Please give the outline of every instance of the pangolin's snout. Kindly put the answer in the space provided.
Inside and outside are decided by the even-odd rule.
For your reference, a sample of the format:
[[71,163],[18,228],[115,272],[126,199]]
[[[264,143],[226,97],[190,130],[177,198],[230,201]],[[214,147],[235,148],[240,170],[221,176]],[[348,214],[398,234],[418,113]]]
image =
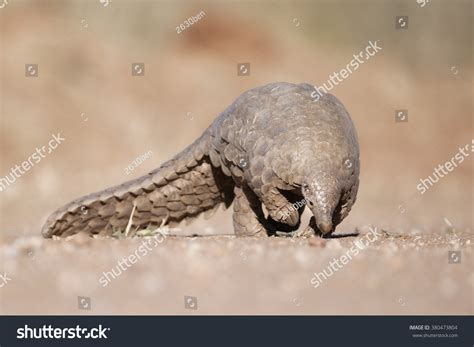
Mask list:
[[312,209],[313,214],[314,218],[313,227],[317,227],[320,232],[324,235],[328,235],[330,234],[334,231],[335,227],[335,226],[332,220],[332,213],[331,213],[327,210],[318,208],[318,206],[314,206]]
[[317,226],[320,231],[325,235],[329,234],[333,232],[333,226],[332,222],[325,220],[317,222]]

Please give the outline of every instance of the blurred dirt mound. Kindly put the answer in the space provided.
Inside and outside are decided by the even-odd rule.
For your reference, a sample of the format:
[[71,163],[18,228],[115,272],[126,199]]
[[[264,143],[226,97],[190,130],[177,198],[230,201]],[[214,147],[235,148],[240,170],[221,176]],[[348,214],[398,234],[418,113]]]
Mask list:
[[[211,17],[206,15],[188,29],[182,33],[183,37],[179,44],[180,49],[189,54],[207,50],[228,57],[238,57],[244,52],[252,52],[253,55],[260,55],[272,60],[276,53],[275,49],[274,36],[261,25],[252,22],[240,17],[234,17],[229,21],[227,13],[222,12],[220,13],[213,13]],[[199,13],[199,11],[188,11],[191,13]]]

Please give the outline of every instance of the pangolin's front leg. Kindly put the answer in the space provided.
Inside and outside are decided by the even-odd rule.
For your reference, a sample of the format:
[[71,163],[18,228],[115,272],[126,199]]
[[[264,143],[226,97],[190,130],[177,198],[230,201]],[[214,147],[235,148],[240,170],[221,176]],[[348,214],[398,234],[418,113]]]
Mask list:
[[256,195],[247,187],[241,187],[235,186],[234,189],[235,197],[233,205],[233,223],[236,236],[266,236],[267,232],[264,225],[265,221],[265,217],[262,208],[261,203]]
[[297,229],[300,225],[300,217],[305,207],[295,208],[294,201],[290,200],[285,196],[274,186],[269,184],[270,185],[263,186],[261,192],[261,199],[267,210],[270,218],[268,220],[269,225],[272,232],[282,231],[285,232],[290,232]]

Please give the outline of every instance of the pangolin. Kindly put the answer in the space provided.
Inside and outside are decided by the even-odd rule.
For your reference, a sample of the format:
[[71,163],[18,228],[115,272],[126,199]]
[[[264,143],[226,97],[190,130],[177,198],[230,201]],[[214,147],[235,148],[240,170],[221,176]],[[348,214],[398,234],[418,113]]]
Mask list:
[[305,205],[312,211],[311,223],[303,230],[320,235],[329,235],[348,214],[356,199],[359,183],[359,145],[354,125],[346,109],[336,97],[328,93],[317,99],[313,97],[314,87],[308,84],[294,84],[281,82],[258,87],[245,92],[220,114],[196,141],[174,157],[146,175],[107,189],[76,199],[54,212],[47,220],[42,231],[44,237],[66,236],[80,232],[95,234],[125,228],[130,222],[133,229],[157,227],[165,223],[174,225],[184,219],[193,218],[206,211],[211,212],[222,203],[227,208],[233,203],[233,223],[235,234],[241,236],[264,235],[296,235]]

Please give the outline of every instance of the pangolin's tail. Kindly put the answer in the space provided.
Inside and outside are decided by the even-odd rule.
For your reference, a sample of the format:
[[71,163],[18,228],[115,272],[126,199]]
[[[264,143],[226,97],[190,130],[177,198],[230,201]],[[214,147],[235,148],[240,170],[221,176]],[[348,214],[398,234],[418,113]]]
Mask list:
[[42,230],[43,237],[62,236],[67,236],[83,231],[94,234],[104,231],[105,233],[117,230],[124,230],[128,225],[133,210],[131,225],[134,229],[152,226],[159,226],[164,222],[174,224],[186,218],[195,217],[204,211],[213,210],[221,203],[225,203],[227,208],[231,203],[233,199],[233,182],[231,178],[223,174],[221,169],[213,166],[209,158],[209,149],[211,141],[209,128],[200,138],[172,159],[166,162],[157,169],[144,176],[107,189],[99,192],[87,195],[73,201],[54,212],[47,220]]

